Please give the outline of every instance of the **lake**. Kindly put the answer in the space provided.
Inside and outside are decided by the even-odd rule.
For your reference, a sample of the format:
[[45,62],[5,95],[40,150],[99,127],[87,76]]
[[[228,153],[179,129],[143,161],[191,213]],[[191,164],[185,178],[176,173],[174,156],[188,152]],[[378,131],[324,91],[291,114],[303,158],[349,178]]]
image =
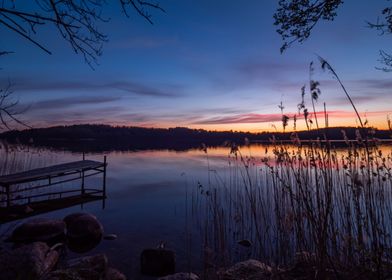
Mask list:
[[[186,228],[186,199],[190,200],[190,193],[197,188],[197,181],[206,184],[208,179],[208,162],[211,168],[221,169],[227,165],[227,158],[230,148],[210,148],[208,152],[208,161],[206,152],[197,149],[179,152],[166,150],[117,152],[86,154],[86,159],[103,161],[103,155],[107,155],[108,164],[107,173],[107,197],[104,210],[101,201],[87,203],[82,206],[76,206],[37,216],[62,219],[66,215],[74,212],[83,211],[95,214],[104,226],[106,233],[115,233],[119,237],[113,241],[103,241],[92,251],[87,253],[105,252],[113,265],[128,276],[139,277],[139,257],[142,250],[146,248],[155,247],[161,242],[165,242],[167,247],[175,250],[177,255],[177,267],[178,271],[185,270],[188,265],[186,246],[187,237]],[[81,154],[64,151],[54,151],[47,149],[35,149],[26,147],[21,150],[16,149],[12,152],[7,164],[9,168],[2,173],[9,173],[11,168],[18,171],[39,167],[79,160],[83,158]],[[101,177],[89,178],[86,182],[87,186],[101,186]],[[3,232],[21,221],[5,224],[0,228]],[[201,247],[196,236],[193,239],[195,246]]]
[[[133,279],[150,279],[139,274],[139,256],[143,249],[154,247],[164,241],[167,248],[174,249],[177,255],[177,271],[185,271],[190,267],[196,270],[200,269],[201,250],[202,244],[199,233],[191,229],[192,218],[189,212],[189,207],[199,184],[208,186],[211,173],[219,174],[223,181],[227,179],[230,149],[226,147],[208,148],[207,154],[204,150],[193,149],[185,151],[153,150],[86,154],[86,158],[101,161],[107,155],[108,164],[107,175],[107,197],[104,209],[101,201],[92,202],[40,215],[45,217],[62,219],[65,215],[76,212],[83,211],[96,215],[103,225],[106,233],[113,233],[119,236],[113,241],[103,240],[96,248],[85,255],[100,252],[106,253],[112,265]],[[7,168],[3,168],[2,173],[7,173],[11,170],[20,170],[79,160],[83,158],[81,154],[47,149],[24,148],[14,149],[8,159]],[[255,162],[267,155],[271,155],[271,148],[264,145],[253,145],[242,148],[242,156],[256,157]],[[92,186],[101,185],[101,177],[89,179],[86,184]],[[0,226],[0,230],[4,233],[20,221]],[[391,153],[391,145],[384,144],[380,147],[386,153]],[[70,253],[70,257],[78,255]],[[2,159],[3,167],[5,158]]]

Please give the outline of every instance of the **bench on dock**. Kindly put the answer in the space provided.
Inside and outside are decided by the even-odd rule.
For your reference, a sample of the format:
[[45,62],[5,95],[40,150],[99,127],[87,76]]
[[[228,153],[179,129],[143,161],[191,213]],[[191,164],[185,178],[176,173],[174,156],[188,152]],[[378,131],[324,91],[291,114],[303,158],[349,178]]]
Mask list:
[[[22,205],[26,205],[39,212],[48,212],[44,209],[36,209],[44,207],[48,209],[53,208],[57,208],[65,203],[73,205],[96,199],[102,199],[106,198],[106,170],[107,164],[105,155],[103,162],[82,159],[83,160],[34,169],[18,173],[0,176],[0,215],[8,209],[20,207]],[[42,189],[63,183],[75,181],[76,179],[81,181],[80,187],[76,189],[70,189],[58,191],[42,191]],[[96,175],[103,174],[102,188],[89,188],[85,186],[85,178]],[[36,194],[32,193],[35,190],[41,193]],[[51,206],[50,201],[56,204]],[[1,223],[2,217],[0,218]]]

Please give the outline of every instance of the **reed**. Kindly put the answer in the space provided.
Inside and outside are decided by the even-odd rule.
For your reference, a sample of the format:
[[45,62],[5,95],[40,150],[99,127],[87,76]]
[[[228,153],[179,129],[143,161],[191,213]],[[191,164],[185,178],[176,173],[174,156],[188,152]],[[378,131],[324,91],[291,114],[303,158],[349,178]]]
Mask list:
[[[382,148],[370,129],[365,136],[364,124],[350,96],[339,78],[338,80],[355,111],[361,126],[357,131],[355,141],[349,141],[346,136],[344,148],[334,148],[325,135],[320,135],[323,141],[317,139],[303,145],[294,132],[291,144],[283,143],[276,139],[271,139],[271,144],[265,148],[264,155],[253,156],[249,150],[232,145],[229,154],[227,172],[221,174],[209,168],[210,183],[206,186],[199,185],[193,199],[193,211],[198,214],[204,238],[205,260],[209,267],[221,267],[249,257],[257,258],[271,265],[288,267],[293,263],[296,253],[304,252],[312,258],[316,279],[325,279],[329,277],[348,279],[384,279],[392,274],[392,152],[390,148]],[[336,78],[336,71],[324,60],[320,59],[323,67],[329,69]]]

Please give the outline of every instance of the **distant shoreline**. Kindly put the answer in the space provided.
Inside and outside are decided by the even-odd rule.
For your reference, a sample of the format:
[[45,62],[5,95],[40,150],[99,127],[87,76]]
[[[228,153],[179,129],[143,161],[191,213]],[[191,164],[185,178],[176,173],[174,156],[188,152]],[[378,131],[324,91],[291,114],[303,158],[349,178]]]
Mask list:
[[[321,139],[317,141],[319,141],[323,143],[329,142],[332,143],[344,143],[348,141],[349,142],[357,142],[357,140],[325,140]],[[267,144],[272,142],[269,140],[254,140],[250,142],[253,143],[258,143]],[[392,143],[392,139],[377,139],[377,141],[381,142]],[[299,140],[303,143],[308,143],[316,141],[314,140],[308,139],[302,140],[303,139]],[[279,142],[287,143],[291,143],[294,141],[290,140],[279,140]],[[368,140],[371,141],[373,140]]]
[[392,143],[392,132],[388,130],[380,130],[368,128],[340,127],[326,128],[314,130],[293,132],[266,132],[260,133],[225,131],[210,131],[199,129],[192,129],[179,127],[166,129],[134,127],[116,127],[105,125],[87,125],[58,126],[46,128],[30,129],[19,131],[8,131],[0,134],[0,139],[12,144],[21,144],[29,146],[52,148],[77,152],[117,151],[157,149],[167,149],[180,151],[199,148],[203,145],[210,146],[230,146],[234,143],[240,146],[249,143],[270,144],[275,141],[282,143],[293,143],[293,137],[300,139],[301,143],[305,144],[315,140],[325,144],[325,136],[329,139],[328,142],[338,145],[361,138],[373,138],[382,143]]

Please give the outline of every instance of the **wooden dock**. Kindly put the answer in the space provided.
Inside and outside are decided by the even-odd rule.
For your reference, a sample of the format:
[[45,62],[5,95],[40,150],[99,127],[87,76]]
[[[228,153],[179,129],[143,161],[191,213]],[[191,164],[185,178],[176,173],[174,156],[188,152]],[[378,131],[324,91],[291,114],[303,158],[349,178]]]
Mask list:
[[[89,160],[85,160],[83,155],[83,160],[40,168],[3,176],[0,177],[0,223],[21,218],[20,216],[29,216],[45,212],[51,211],[94,200],[106,198],[106,172],[107,164],[105,155],[103,162]],[[103,174],[101,189],[85,187],[85,178],[99,174]],[[63,190],[49,190],[50,187],[60,184],[77,180],[81,182],[79,187]],[[21,209],[26,209],[27,206],[28,211],[21,211]],[[45,187],[48,190],[44,191]]]

